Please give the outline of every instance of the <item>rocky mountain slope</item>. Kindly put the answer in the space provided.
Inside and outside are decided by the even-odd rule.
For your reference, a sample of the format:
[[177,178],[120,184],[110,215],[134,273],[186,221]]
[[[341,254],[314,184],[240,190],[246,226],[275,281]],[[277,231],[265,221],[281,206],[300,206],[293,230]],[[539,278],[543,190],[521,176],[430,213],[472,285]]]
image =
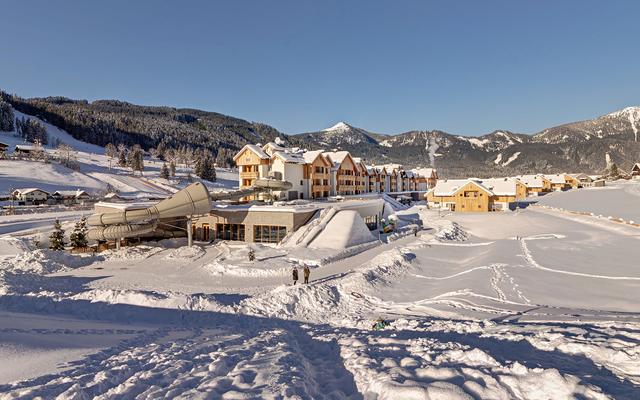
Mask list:
[[527,135],[501,130],[477,137],[459,136],[436,130],[428,131],[411,131],[392,136],[371,133],[342,122],[333,127],[320,132],[306,133],[298,136],[305,142],[317,147],[346,149],[375,163],[397,162],[412,166],[432,166],[438,168],[444,176],[486,176],[533,172],[548,172],[581,171],[597,174],[606,168],[606,154],[624,170],[640,160],[640,143],[637,138],[640,127],[640,107],[629,107],[591,120],[570,123],[544,130],[534,135]]

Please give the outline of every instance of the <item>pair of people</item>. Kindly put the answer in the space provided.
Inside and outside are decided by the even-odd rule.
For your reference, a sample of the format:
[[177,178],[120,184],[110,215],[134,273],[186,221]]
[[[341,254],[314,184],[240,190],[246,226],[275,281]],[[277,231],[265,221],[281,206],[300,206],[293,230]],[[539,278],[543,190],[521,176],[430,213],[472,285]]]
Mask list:
[[[306,264],[303,269],[304,279],[304,284],[308,284],[309,281],[310,271],[309,267]],[[293,285],[297,285],[296,284],[299,278],[298,268],[295,265],[292,272],[293,281]]]

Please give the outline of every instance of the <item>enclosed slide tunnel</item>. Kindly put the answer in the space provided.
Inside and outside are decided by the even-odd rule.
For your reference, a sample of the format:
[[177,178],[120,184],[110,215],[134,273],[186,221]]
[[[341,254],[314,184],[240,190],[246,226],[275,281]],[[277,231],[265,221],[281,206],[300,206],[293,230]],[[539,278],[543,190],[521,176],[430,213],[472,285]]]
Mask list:
[[157,233],[161,236],[171,237],[171,231],[159,230],[157,226],[159,220],[186,217],[210,213],[212,201],[231,200],[259,193],[275,190],[289,190],[292,186],[290,182],[268,179],[257,179],[251,187],[234,191],[209,193],[208,189],[201,182],[196,182],[177,192],[168,198],[152,206],[142,209],[127,210],[119,212],[93,214],[88,219],[88,223],[91,227],[88,232],[88,238],[92,240],[117,240],[122,238],[148,236]]

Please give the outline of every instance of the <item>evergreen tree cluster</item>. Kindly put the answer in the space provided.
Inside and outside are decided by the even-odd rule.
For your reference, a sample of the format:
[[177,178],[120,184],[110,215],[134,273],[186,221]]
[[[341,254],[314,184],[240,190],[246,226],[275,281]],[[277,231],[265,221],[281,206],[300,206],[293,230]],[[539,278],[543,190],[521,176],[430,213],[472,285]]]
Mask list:
[[[209,149],[219,167],[233,165],[232,156],[243,146],[248,143],[265,142],[287,137],[268,125],[243,120],[216,113],[192,109],[179,109],[168,107],[141,106],[114,100],[100,100],[91,102],[60,97],[34,98],[26,99],[0,92],[0,98],[9,103],[17,110],[30,115],[34,115],[70,133],[76,139],[103,146],[109,143],[121,143],[129,147],[137,144],[144,150],[156,149],[155,153],[162,159],[167,149]],[[292,145],[298,145],[295,138],[287,138]]]
[[15,120],[13,109],[10,104],[0,99],[0,131],[5,131],[9,132],[14,130],[14,118]]
[[210,151],[206,150],[196,152],[196,159],[194,171],[197,176],[202,179],[207,180],[212,182],[216,180],[215,161],[213,156]]
[[48,145],[48,136],[45,126],[35,119],[22,117],[21,119],[16,118],[16,130],[19,136],[23,138],[25,141],[33,143],[38,142],[43,145]]

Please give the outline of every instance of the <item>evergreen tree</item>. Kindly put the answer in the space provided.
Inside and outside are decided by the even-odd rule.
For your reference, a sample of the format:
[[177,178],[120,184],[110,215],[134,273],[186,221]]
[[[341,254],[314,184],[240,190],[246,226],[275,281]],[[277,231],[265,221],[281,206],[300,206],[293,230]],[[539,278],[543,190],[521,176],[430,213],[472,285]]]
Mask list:
[[56,219],[54,224],[54,228],[53,232],[49,235],[49,249],[56,250],[64,250],[65,243],[64,240],[64,235],[65,231],[62,228],[60,222]]
[[196,159],[195,167],[194,171],[199,178],[214,182],[216,179],[216,175],[214,158],[210,151],[206,149],[198,152],[198,156]]
[[76,223],[73,231],[70,236],[71,245],[75,248],[82,248],[87,247],[88,243],[87,234],[88,228],[87,230],[86,218],[82,217],[80,221]]
[[0,131],[14,131],[14,122],[15,118],[14,114],[13,109],[9,103],[5,102],[0,99]]
[[126,167],[127,165],[127,150],[126,146],[122,144],[118,146],[118,165],[121,167]]
[[127,165],[131,168],[133,172],[138,171],[142,172],[144,169],[144,153],[139,145],[134,145],[127,155]]
[[175,177],[176,173],[176,166],[174,162],[175,161],[171,161],[169,165],[169,166],[171,177]]
[[160,173],[160,177],[164,179],[168,179],[170,175],[170,172],[168,167],[166,163],[163,163]]
[[107,143],[105,147],[105,154],[108,158],[112,159],[116,157],[118,155],[118,151],[116,147],[111,143]]

